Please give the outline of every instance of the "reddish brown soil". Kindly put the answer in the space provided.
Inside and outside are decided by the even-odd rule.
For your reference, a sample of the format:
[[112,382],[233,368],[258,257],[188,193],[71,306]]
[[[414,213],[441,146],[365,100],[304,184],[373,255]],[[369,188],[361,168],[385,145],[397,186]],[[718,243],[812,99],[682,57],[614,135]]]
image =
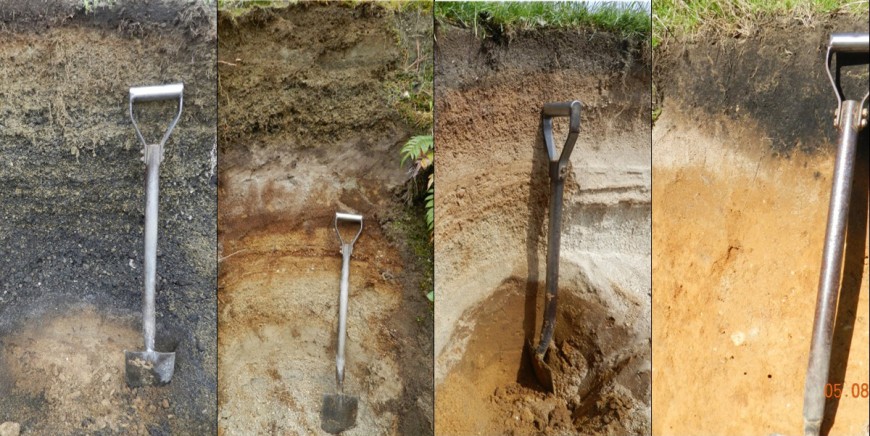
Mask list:
[[[682,153],[675,144],[694,143],[691,161],[675,165],[660,165],[654,172],[654,267],[653,334],[655,434],[678,435],[709,431],[724,435],[784,433],[797,435],[802,427],[802,397],[828,203],[833,157],[830,153],[807,156],[799,154],[787,160],[771,158],[762,151],[768,143],[756,133],[734,134],[746,127],[723,122],[720,135],[685,127],[676,120],[678,110],[661,118],[656,128],[669,130],[656,152]],[[846,383],[867,383],[868,348],[866,235],[867,218],[866,176],[862,204],[858,201],[852,215],[850,244],[841,307],[845,311],[838,322],[833,372]],[[839,402],[831,435],[859,435],[867,426],[868,399],[846,398]],[[722,401],[722,407],[708,409],[711,395]]]
[[[649,390],[649,373],[644,360],[646,344],[633,342],[629,328],[615,321],[603,304],[570,295],[571,287],[565,287],[560,303],[564,308],[557,320],[557,329],[553,346],[547,355],[547,363],[553,372],[556,383],[556,393],[546,392],[536,379],[532,370],[522,321],[527,310],[526,285],[516,278],[504,282],[491,297],[467,316],[475,321],[473,333],[466,346],[465,353],[437,391],[438,430],[447,434],[478,435],[493,434],[528,435],[599,434],[603,435],[642,434],[648,424],[645,416],[637,414],[637,397],[643,397]],[[462,402],[451,400],[462,397]]]

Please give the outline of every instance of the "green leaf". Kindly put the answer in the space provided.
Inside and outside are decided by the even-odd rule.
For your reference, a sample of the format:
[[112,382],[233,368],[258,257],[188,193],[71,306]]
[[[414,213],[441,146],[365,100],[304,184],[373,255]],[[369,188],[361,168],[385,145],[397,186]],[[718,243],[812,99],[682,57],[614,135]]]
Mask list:
[[429,152],[434,147],[433,136],[431,135],[418,135],[409,139],[400,151],[402,158],[401,164],[403,167],[407,160],[416,161],[418,165],[422,159],[425,159]]
[[426,215],[427,227],[430,233],[432,233],[434,229],[434,186],[431,186],[427,192],[426,201]]
[[434,302],[435,296],[434,291],[430,291],[427,295],[426,294],[427,298],[430,302]]

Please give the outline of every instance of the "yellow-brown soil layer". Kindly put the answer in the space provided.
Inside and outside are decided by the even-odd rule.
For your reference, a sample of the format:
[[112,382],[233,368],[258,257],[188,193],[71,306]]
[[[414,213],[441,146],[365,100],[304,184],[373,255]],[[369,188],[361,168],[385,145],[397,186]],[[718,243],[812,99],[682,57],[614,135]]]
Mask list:
[[[653,344],[653,432],[657,435],[715,434],[720,435],[802,434],[802,401],[833,168],[833,153],[795,154],[788,158],[772,156],[769,140],[748,117],[737,121],[704,119],[703,125],[675,105],[667,105],[654,129],[653,214]],[[867,145],[859,155],[849,226],[843,284],[832,359],[832,379],[847,386],[868,384]],[[866,433],[868,418],[868,398],[840,398],[830,435],[857,435]],[[835,415],[829,403],[828,419]]]

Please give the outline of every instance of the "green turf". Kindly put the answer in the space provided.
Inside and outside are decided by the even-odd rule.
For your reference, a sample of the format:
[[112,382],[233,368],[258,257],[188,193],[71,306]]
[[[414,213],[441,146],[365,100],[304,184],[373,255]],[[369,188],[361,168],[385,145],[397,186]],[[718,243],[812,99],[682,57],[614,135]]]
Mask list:
[[[218,7],[221,11],[235,15],[240,15],[253,8],[285,7],[290,5],[317,1],[322,2],[328,2],[331,0],[218,0]],[[375,1],[367,0],[336,0],[337,3],[349,5],[355,7],[367,3],[375,3],[379,6],[387,10],[394,11],[417,10],[429,11],[432,10],[432,1],[428,0],[379,0]]]
[[776,16],[792,18],[796,21],[811,24],[816,18],[836,13],[843,13],[856,16],[867,16],[868,0],[862,0],[729,0],[725,1],[709,0],[655,0],[653,4],[653,41],[654,47],[666,39],[689,39],[709,31],[736,34],[751,32],[763,18]]
[[435,14],[438,19],[464,27],[474,29],[477,34],[486,36],[486,29],[497,25],[502,31],[525,30],[543,28],[590,28],[621,33],[633,36],[647,36],[651,30],[650,16],[645,2],[622,2],[617,5],[613,2],[598,2],[593,6],[586,2],[570,1],[538,2],[435,2]]

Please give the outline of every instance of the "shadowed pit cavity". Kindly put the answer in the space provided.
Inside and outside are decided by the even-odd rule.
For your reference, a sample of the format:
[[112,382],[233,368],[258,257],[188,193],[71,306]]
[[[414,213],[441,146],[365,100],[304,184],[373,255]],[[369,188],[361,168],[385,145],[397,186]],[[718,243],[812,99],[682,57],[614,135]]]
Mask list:
[[520,435],[533,434],[561,434],[578,431],[584,434],[609,434],[648,433],[648,402],[650,389],[649,351],[645,340],[638,335],[618,312],[596,297],[597,291],[585,287],[560,289],[558,314],[554,341],[546,357],[557,383],[556,392],[546,392],[536,379],[530,363],[528,340],[537,344],[542,310],[539,292],[543,292],[544,283],[527,283],[524,278],[511,277],[501,283],[487,299],[464,314],[451,341],[465,343],[464,353],[446,377],[436,395],[463,395],[466,401],[461,406],[477,413],[459,413],[439,403],[437,411],[439,430],[452,434],[470,434],[483,432]]

